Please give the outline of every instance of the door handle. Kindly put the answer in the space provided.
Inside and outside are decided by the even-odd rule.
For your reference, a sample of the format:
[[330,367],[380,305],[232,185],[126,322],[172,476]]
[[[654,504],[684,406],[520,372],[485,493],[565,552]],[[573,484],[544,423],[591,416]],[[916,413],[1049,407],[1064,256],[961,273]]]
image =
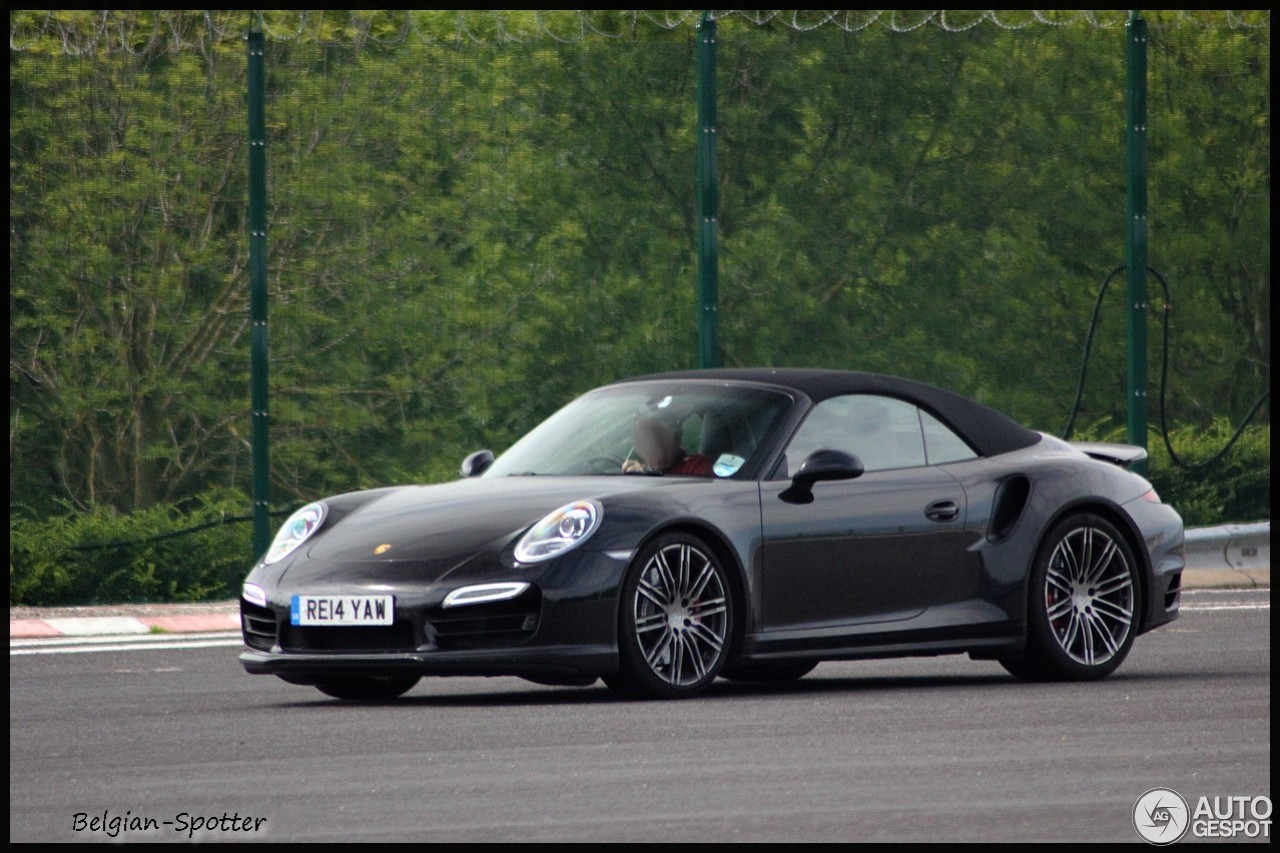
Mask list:
[[956,501],[952,500],[940,500],[932,503],[925,508],[925,516],[930,520],[937,522],[947,522],[955,520],[959,514],[959,507]]

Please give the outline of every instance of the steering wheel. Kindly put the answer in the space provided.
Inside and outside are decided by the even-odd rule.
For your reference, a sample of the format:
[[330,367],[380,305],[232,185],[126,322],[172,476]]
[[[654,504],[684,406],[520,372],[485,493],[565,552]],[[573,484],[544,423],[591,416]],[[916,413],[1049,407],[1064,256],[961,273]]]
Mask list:
[[599,473],[620,473],[624,462],[621,458],[605,454],[590,457],[585,464],[588,469],[593,471],[599,466]]

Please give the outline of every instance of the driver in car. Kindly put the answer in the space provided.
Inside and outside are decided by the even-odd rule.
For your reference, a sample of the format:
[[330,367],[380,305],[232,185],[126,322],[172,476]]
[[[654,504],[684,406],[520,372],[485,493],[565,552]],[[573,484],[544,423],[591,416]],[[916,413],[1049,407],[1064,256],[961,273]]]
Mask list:
[[633,427],[633,446],[640,459],[629,459],[622,464],[623,473],[669,474],[676,475],[713,476],[713,463],[709,458],[700,454],[688,454],[681,445],[682,429],[678,422],[652,415],[643,415],[636,418]]

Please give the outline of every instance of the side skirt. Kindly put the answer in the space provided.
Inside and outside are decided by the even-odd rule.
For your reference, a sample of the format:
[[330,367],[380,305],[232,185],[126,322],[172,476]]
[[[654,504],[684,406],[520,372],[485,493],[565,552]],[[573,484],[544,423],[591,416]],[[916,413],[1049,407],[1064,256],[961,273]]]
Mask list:
[[1020,634],[976,639],[933,640],[920,642],[902,642],[855,646],[777,649],[772,643],[761,643],[755,638],[748,638],[737,661],[745,663],[764,663],[803,659],[828,661],[843,660],[878,659],[900,657],[925,657],[967,653],[973,659],[994,659],[1019,656],[1024,651],[1025,637]]

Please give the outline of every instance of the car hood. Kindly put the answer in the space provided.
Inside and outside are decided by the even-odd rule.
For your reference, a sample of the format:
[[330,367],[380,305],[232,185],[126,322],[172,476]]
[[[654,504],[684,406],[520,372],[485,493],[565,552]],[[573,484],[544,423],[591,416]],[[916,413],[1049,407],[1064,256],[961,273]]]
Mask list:
[[592,498],[603,501],[620,494],[662,486],[663,478],[631,477],[506,477],[473,479],[432,486],[411,486],[369,493],[365,501],[360,493],[334,498],[329,520],[305,550],[283,573],[290,582],[325,579],[336,573],[353,580],[353,575],[377,576],[412,566],[414,576],[444,574],[480,554],[501,550],[547,513],[574,500]]

